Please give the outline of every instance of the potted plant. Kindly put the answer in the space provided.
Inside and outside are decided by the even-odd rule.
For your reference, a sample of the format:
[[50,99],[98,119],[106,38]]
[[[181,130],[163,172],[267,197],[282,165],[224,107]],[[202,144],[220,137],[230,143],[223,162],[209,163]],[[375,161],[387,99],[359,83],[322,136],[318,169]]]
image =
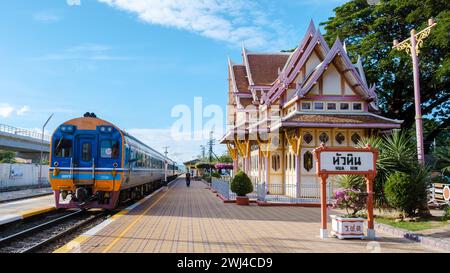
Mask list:
[[331,234],[341,239],[353,238],[357,238],[364,239],[364,223],[366,219],[361,217],[358,217],[358,213],[365,208],[367,198],[367,194],[359,190],[349,188],[351,189],[339,189],[335,194],[335,203],[333,207],[346,210],[347,214],[338,216],[336,215],[331,215],[332,221],[332,229]]
[[249,205],[249,199],[246,195],[252,192],[253,190],[253,186],[250,179],[243,171],[239,171],[233,179],[232,179],[230,187],[232,192],[236,193],[236,204],[239,205]]

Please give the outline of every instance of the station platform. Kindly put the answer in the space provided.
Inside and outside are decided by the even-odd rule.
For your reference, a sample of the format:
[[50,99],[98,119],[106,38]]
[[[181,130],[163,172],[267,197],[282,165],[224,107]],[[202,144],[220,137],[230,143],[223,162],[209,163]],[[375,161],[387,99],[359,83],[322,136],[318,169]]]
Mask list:
[[10,202],[0,203],[0,225],[2,225],[20,220],[40,214],[55,210],[56,209],[54,205],[55,203],[53,195],[48,195],[40,197],[30,198],[22,200]]
[[36,197],[44,196],[53,194],[53,191],[51,187],[44,187],[46,188],[41,188],[27,189],[11,191],[4,192],[0,192],[0,203],[10,202]]
[[251,253],[328,252],[353,253],[368,252],[433,252],[437,251],[406,239],[383,233],[377,233],[377,241],[373,242],[362,240],[340,240],[333,238],[323,239],[319,238],[320,216],[320,209],[303,207],[264,207],[253,205],[245,207],[234,204],[225,204],[210,191],[203,182],[192,181],[190,189],[186,187],[183,179],[178,179],[165,191],[158,192],[135,206],[95,227],[56,251],[58,253],[209,253],[229,253],[244,252]]

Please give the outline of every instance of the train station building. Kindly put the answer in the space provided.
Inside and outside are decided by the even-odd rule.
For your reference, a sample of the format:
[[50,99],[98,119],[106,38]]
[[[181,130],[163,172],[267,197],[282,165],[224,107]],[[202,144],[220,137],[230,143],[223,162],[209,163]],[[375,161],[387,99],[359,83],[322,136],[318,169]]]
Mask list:
[[[376,88],[366,81],[361,58],[354,64],[349,58],[344,44],[338,38],[330,48],[319,31],[311,21],[304,37],[294,52],[284,53],[254,53],[242,47],[242,62],[236,63],[230,60],[228,64],[229,82],[227,124],[227,132],[220,142],[227,145],[228,150],[234,161],[234,171],[240,169],[247,173],[254,183],[264,183],[270,193],[307,200],[319,198],[319,182],[315,171],[316,163],[312,151],[322,143],[329,147],[355,147],[362,137],[378,135],[396,128],[400,128],[402,121],[390,119],[380,115]],[[332,189],[332,183],[328,183],[330,193]]]

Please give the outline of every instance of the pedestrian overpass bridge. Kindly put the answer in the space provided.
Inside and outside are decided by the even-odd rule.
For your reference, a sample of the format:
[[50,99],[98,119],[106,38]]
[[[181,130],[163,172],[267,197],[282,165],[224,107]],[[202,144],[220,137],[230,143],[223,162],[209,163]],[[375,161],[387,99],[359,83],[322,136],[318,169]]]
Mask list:
[[23,158],[27,159],[31,159],[35,162],[38,162],[40,157],[40,153],[42,150],[44,154],[44,158],[48,158],[49,151],[50,145],[50,137],[45,135],[44,136],[40,133],[7,125],[0,124],[0,150],[8,150],[18,152],[17,156]]

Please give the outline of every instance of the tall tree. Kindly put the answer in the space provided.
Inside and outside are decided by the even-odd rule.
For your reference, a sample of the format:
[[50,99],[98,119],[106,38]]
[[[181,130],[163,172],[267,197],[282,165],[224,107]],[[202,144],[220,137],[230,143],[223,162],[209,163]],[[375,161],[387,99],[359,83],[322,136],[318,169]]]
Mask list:
[[392,43],[394,39],[402,40],[410,37],[410,31],[414,28],[419,31],[427,26],[427,21],[431,16],[438,22],[431,34],[424,42],[419,54],[422,107],[423,115],[438,122],[436,126],[425,135],[425,143],[430,144],[437,135],[450,126],[450,50],[450,5],[448,0],[382,0],[372,6],[367,0],[352,0],[335,9],[335,16],[321,24],[326,29],[325,39],[332,44],[337,37],[345,41],[351,60],[356,62],[358,55],[362,57],[368,83],[376,83],[382,112],[386,116],[403,120],[403,128],[413,128],[415,119],[414,92],[412,73],[412,61],[409,54],[392,49]]

